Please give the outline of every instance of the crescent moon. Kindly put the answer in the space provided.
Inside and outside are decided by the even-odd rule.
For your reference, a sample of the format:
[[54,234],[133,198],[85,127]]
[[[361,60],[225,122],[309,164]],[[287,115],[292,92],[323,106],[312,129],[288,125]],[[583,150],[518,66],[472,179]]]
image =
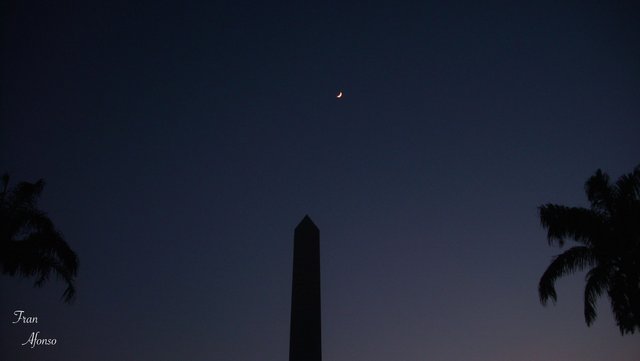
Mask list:
[[338,96],[337,94],[336,98],[339,99],[343,97],[343,92],[341,91],[339,91]]

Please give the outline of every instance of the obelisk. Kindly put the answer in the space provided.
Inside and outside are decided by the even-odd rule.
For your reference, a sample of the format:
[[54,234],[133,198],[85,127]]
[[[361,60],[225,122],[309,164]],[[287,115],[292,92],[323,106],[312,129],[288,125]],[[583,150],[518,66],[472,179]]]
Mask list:
[[289,361],[321,361],[321,310],[320,287],[320,263],[319,230],[309,217],[305,216],[295,229],[294,234],[294,249],[292,291],[290,331],[290,346]]

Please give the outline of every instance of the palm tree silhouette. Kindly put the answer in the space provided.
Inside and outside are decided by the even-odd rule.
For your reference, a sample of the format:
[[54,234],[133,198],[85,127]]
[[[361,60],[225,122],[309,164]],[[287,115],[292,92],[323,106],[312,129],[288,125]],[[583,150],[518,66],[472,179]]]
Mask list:
[[35,183],[21,182],[12,189],[8,189],[9,181],[9,175],[5,174],[2,178],[3,187],[0,193],[0,265],[3,274],[26,277],[37,276],[34,286],[40,287],[48,280],[52,270],[66,282],[67,286],[62,296],[65,302],[70,302],[74,299],[75,293],[74,281],[78,271],[78,258],[65,241],[60,232],[56,230],[52,222],[45,213],[37,208],[36,204],[44,186],[44,180],[39,180]]
[[541,223],[548,230],[548,245],[556,244],[562,249],[566,239],[573,239],[579,244],[556,256],[541,277],[538,290],[541,303],[545,306],[550,298],[555,304],[557,297],[554,285],[558,278],[577,271],[588,269],[584,294],[584,315],[586,323],[589,327],[596,318],[596,301],[605,291],[608,295],[617,324],[622,334],[640,331],[640,164],[631,173],[621,176],[614,184],[610,184],[608,175],[599,170],[585,182],[585,191],[591,205],[589,209],[581,207],[570,207],[552,204],[545,204],[539,208]]

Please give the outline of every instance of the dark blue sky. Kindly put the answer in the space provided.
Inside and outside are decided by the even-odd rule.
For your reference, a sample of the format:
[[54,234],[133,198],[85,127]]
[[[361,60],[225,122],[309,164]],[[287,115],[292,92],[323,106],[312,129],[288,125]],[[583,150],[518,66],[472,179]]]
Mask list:
[[[586,206],[583,183],[599,167],[617,178],[640,162],[640,7],[632,1],[438,2],[215,2],[125,1],[43,2],[11,0],[1,5],[0,116],[0,166],[17,180],[47,180],[41,203],[81,258],[77,300],[71,307],[58,300],[65,286],[59,281],[34,290],[32,281],[0,277],[0,355],[9,360],[287,360],[293,229],[307,212],[321,230],[323,352],[325,360],[638,360],[638,335],[620,337],[605,298],[601,300],[597,322],[588,329],[582,316],[584,273],[559,281],[557,306],[541,307],[536,283],[558,249],[548,248],[536,207],[547,202]],[[20,346],[33,330],[57,340],[57,346],[32,350]],[[39,317],[38,327],[10,325],[15,308]]]

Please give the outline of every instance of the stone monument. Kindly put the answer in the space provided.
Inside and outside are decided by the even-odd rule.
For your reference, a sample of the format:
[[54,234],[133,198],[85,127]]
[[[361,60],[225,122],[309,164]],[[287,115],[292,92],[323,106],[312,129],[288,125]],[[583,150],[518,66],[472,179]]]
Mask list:
[[309,217],[305,216],[295,229],[294,234],[294,246],[291,315],[290,324],[290,346],[289,361],[321,361],[321,308],[320,285],[320,261],[319,230]]

